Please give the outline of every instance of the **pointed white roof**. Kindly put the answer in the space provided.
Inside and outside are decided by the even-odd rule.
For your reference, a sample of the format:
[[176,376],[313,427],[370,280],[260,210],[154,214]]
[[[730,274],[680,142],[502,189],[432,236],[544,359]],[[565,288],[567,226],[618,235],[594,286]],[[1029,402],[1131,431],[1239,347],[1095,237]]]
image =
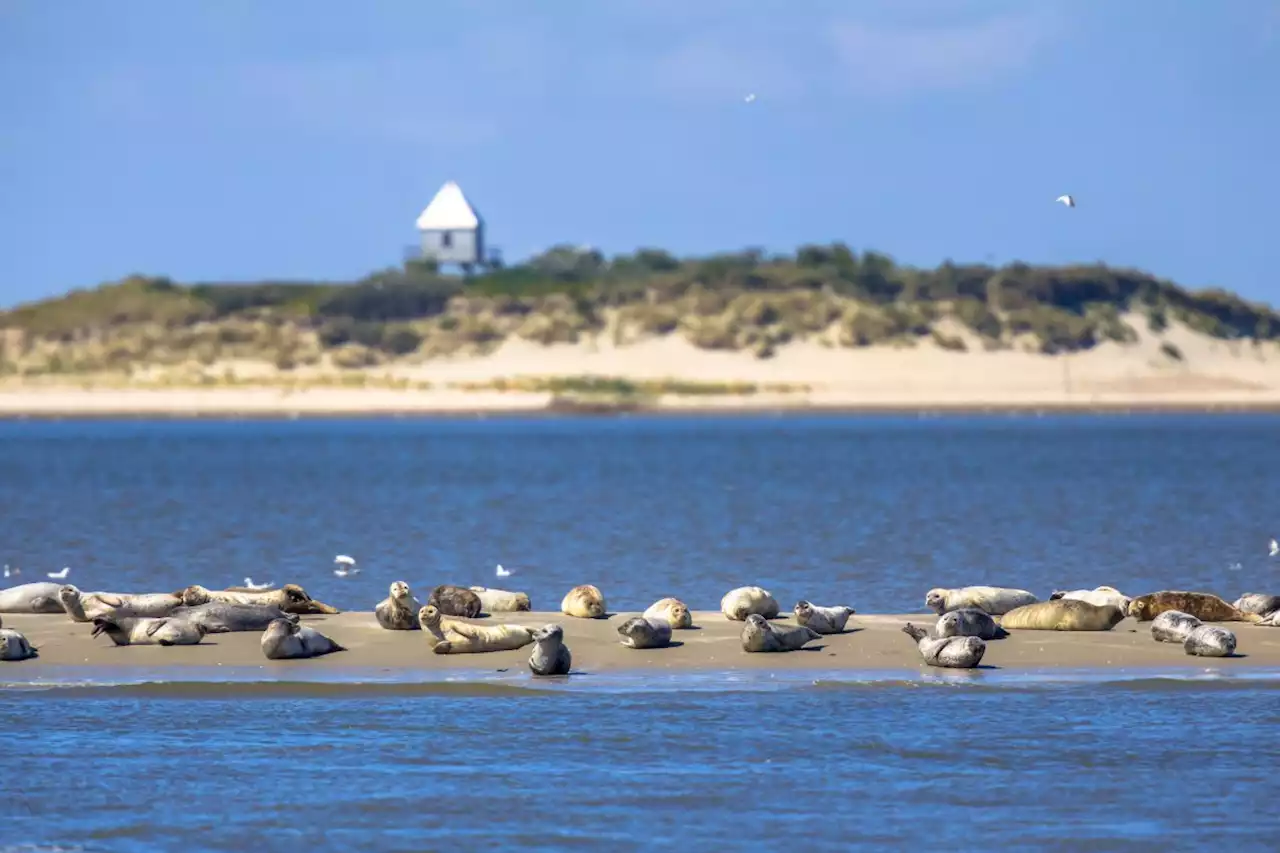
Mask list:
[[455,182],[449,180],[441,188],[416,221],[416,227],[420,230],[467,230],[479,227],[479,217]]

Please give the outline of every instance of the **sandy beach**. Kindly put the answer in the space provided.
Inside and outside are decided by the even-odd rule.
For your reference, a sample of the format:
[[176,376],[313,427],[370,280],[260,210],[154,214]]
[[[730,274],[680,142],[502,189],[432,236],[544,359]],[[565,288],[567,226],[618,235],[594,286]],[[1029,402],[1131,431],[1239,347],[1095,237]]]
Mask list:
[[[524,669],[530,649],[469,655],[434,655],[421,632],[397,632],[380,629],[371,612],[348,612],[333,616],[304,617],[304,621],[347,647],[348,651],[308,660],[267,661],[260,650],[260,632],[208,635],[201,645],[180,647],[136,646],[116,647],[105,637],[91,638],[91,626],[56,615],[4,614],[4,627],[22,631],[39,650],[38,660],[2,664],[6,679],[16,677],[27,664],[45,667],[263,666],[272,671],[319,668],[401,670]],[[739,640],[742,624],[727,621],[719,612],[694,612],[695,630],[674,631],[672,648],[639,651],[620,645],[616,627],[635,613],[613,614],[605,620],[582,620],[555,613],[500,614],[477,620],[477,624],[514,623],[536,627],[553,621],[563,626],[576,670],[589,672],[645,670],[925,670],[915,645],[900,629],[907,622],[929,627],[936,619],[929,614],[854,615],[847,632],[812,642],[806,650],[781,654],[745,654]],[[1224,625],[1238,637],[1238,657],[1207,658],[1188,656],[1179,645],[1154,642],[1149,624],[1127,619],[1108,632],[1017,631],[1004,640],[989,642],[982,666],[1014,671],[1053,668],[1089,669],[1160,668],[1258,669],[1280,667],[1280,629],[1237,623]]]

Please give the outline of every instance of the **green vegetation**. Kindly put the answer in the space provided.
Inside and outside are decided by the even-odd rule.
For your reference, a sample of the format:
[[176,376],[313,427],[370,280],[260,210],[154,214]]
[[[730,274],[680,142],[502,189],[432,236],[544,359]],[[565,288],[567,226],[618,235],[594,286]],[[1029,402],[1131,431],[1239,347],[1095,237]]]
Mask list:
[[765,359],[790,342],[806,340],[830,347],[913,346],[924,343],[957,352],[1011,348],[1057,353],[1085,350],[1105,341],[1136,341],[1135,315],[1150,333],[1161,334],[1175,323],[1221,339],[1280,340],[1280,314],[1221,290],[1191,292],[1141,272],[1102,266],[1035,267],[1018,262],[1001,268],[946,263],[933,270],[900,266],[884,255],[835,244],[802,246],[793,256],[769,256],[754,250],[684,260],[651,248],[608,259],[598,253],[558,247],[521,265],[470,278],[442,275],[430,263],[412,263],[348,283],[300,282],[180,285],[164,278],[139,276],[0,313],[0,375],[61,376],[177,368],[208,372],[227,362],[255,361],[283,371],[364,370],[451,354],[486,353],[512,337],[539,344],[611,341],[621,345],[661,335],[680,335],[699,348],[750,352]]

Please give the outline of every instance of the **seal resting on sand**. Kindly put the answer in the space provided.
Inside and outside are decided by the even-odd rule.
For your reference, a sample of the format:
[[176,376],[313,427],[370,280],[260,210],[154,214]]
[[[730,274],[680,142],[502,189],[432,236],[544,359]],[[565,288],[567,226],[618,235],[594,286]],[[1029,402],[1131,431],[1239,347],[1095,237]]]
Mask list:
[[668,597],[659,600],[647,608],[642,615],[649,619],[662,619],[668,622],[674,630],[693,628],[692,613],[684,602],[676,598]]
[[173,615],[203,626],[207,633],[217,633],[240,632],[264,630],[274,620],[283,618],[294,623],[299,621],[299,615],[286,612],[273,605],[237,604],[222,602],[212,602],[207,604],[179,609]]
[[310,658],[347,650],[341,645],[312,628],[284,619],[276,619],[265,629],[260,642],[265,658],[273,660]]
[[32,646],[25,636],[17,631],[0,627],[0,661],[20,661],[38,657],[38,650]]
[[1258,593],[1246,593],[1235,601],[1233,605],[1236,609],[1246,613],[1252,613],[1266,617],[1280,610],[1280,596]]
[[838,634],[844,631],[849,617],[856,612],[854,608],[847,606],[838,606],[830,607],[814,605],[806,600],[800,600],[794,607],[794,615],[797,623],[810,628],[819,634]]
[[187,587],[178,593],[186,606],[193,607],[213,602],[255,605],[273,605],[288,613],[301,614],[335,614],[341,612],[336,608],[312,599],[300,585],[287,584],[280,589],[255,591],[242,588],[223,590],[213,590],[197,585]]
[[622,623],[617,630],[623,645],[635,649],[662,648],[669,646],[672,635],[672,624],[664,619],[652,619],[641,616],[629,619]]
[[765,620],[777,617],[780,611],[779,604],[769,591],[759,586],[745,586],[731,590],[723,596],[720,608],[723,615],[730,621],[744,621],[753,614],[762,616]]
[[199,644],[207,632],[203,625],[180,618],[164,617],[98,616],[93,621],[94,627],[91,636],[96,637],[104,633],[118,646],[139,645],[156,645],[167,646]]
[[1009,611],[999,618],[1000,626],[1005,629],[1073,631],[1108,631],[1125,618],[1124,612],[1115,605],[1098,606],[1084,601],[1072,599],[1056,599],[1022,606]]
[[970,586],[955,589],[939,588],[930,589],[925,598],[925,605],[939,615],[954,610],[968,608],[978,609],[991,615],[1001,615],[1018,607],[1038,602],[1038,598],[1033,594],[1025,590],[987,586]]
[[1205,622],[1223,622],[1238,621],[1258,624],[1264,620],[1259,614],[1242,612],[1215,595],[1196,592],[1166,590],[1135,597],[1130,603],[1127,614],[1139,621],[1151,621],[1163,611],[1176,610],[1196,617]]
[[389,597],[375,606],[375,616],[379,625],[386,630],[420,630],[418,614],[422,606],[413,595],[408,584],[402,581],[395,581],[389,587]]
[[101,592],[83,593],[73,585],[63,585],[59,590],[59,599],[66,613],[75,622],[87,623],[99,616],[110,616],[114,615],[158,618],[170,615],[183,605],[183,600],[177,595],[163,593],[130,595],[121,595]]
[[741,634],[741,642],[744,651],[749,653],[772,652],[786,652],[800,650],[807,643],[822,637],[819,633],[804,625],[792,626],[771,624],[762,615],[754,613],[747,616]]
[[1201,620],[1194,616],[1175,610],[1167,610],[1156,616],[1151,625],[1151,633],[1154,640],[1158,642],[1165,642],[1182,644],[1193,630],[1199,627],[1203,624]]
[[1091,604],[1100,606],[1111,605],[1119,607],[1123,612],[1127,612],[1127,608],[1131,598],[1113,587],[1107,586],[1100,586],[1090,590],[1055,591],[1049,596],[1049,600],[1060,600],[1060,599],[1085,601]]
[[482,612],[486,613],[511,612],[531,612],[531,601],[527,593],[516,591],[510,591],[479,586],[471,586],[470,590],[480,597]]
[[475,625],[447,617],[434,605],[426,605],[419,611],[418,618],[421,629],[428,633],[428,642],[434,654],[464,654],[517,650],[534,642],[531,629],[517,625]]
[[981,638],[973,636],[958,636],[943,638],[930,638],[926,630],[908,622],[901,630],[915,640],[924,661],[927,665],[946,668],[977,668],[985,653],[986,643]]
[[21,613],[32,614],[65,612],[57,593],[62,585],[56,583],[36,582],[12,587],[0,590],[0,613]]
[[1235,634],[1227,629],[1218,626],[1208,625],[1201,625],[1190,632],[1184,642],[1184,650],[1188,655],[1210,657],[1231,657],[1235,652],[1237,642]]
[[476,618],[483,612],[481,599],[476,593],[467,588],[450,585],[439,585],[432,590],[426,603],[435,607],[445,616],[468,618]]
[[529,659],[529,667],[534,676],[561,676],[569,674],[573,662],[569,647],[563,643],[563,630],[561,626],[553,623],[532,631],[534,646]]
[[607,612],[605,600],[601,591],[593,585],[588,584],[575,587],[568,592],[562,601],[561,610],[563,614],[577,618],[592,619],[604,618]]
[[977,637],[985,641],[1006,638],[1009,633],[996,622],[995,618],[983,611],[972,608],[963,608],[946,613],[939,617],[934,630],[934,637],[939,639],[951,637],[970,636]]

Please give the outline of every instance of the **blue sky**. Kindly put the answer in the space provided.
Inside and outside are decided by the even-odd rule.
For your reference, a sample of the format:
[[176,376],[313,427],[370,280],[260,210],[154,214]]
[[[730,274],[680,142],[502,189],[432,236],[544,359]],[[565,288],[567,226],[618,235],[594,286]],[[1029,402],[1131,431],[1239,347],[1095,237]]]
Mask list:
[[[143,271],[185,281],[272,278],[344,279],[398,263],[418,213],[445,180],[456,179],[487,221],[489,238],[512,261],[558,242],[595,245],[611,253],[651,244],[683,254],[839,240],[924,266],[946,259],[1052,263],[1098,260],[1143,268],[1192,287],[1219,285],[1280,305],[1280,95],[1280,0],[970,0],[682,0],[366,0],[351,2],[0,0],[0,304],[13,304]],[[1052,203],[1063,192],[1077,196],[1074,211]]]

